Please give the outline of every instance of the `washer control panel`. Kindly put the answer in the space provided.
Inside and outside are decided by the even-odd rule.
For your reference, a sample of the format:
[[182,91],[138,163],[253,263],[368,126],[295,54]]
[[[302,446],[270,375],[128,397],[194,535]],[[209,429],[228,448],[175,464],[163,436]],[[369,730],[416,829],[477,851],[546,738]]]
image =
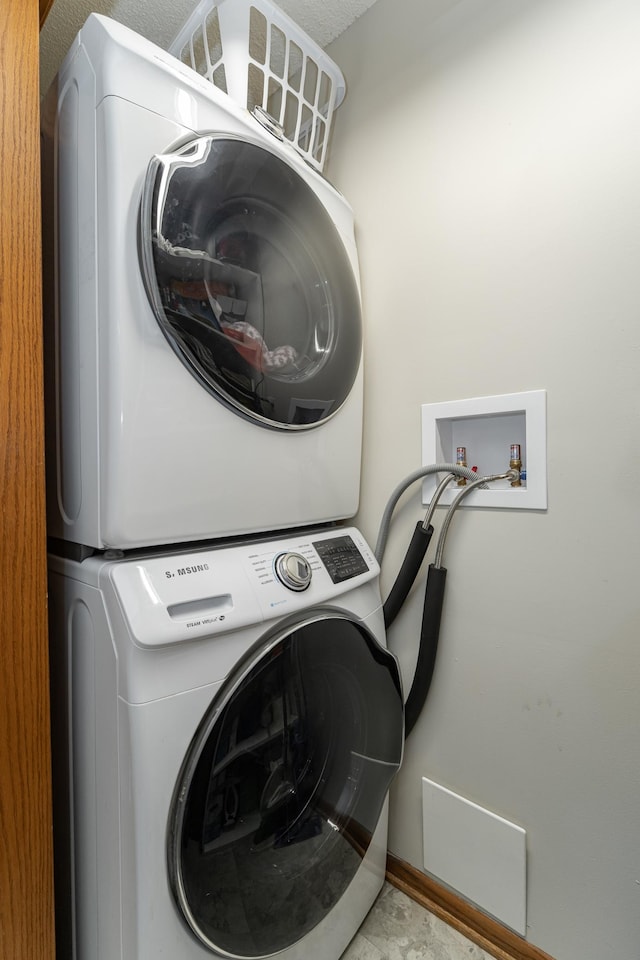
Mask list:
[[314,542],[312,544],[329,575],[333,583],[337,584],[367,572],[369,568],[350,535],[346,535]]
[[291,590],[299,592],[306,590],[311,583],[312,571],[309,563],[301,554],[294,552],[285,552],[278,555],[274,562],[275,573],[282,584]]
[[[118,609],[125,612],[132,636],[142,646],[159,646],[189,638],[228,632],[308,609],[318,604],[331,603],[344,594],[375,579],[379,573],[379,567],[372,551],[356,527],[321,531],[284,538],[189,552],[149,555],[116,560],[94,559],[100,574],[112,583],[118,598]],[[379,605],[379,592],[367,601]]]

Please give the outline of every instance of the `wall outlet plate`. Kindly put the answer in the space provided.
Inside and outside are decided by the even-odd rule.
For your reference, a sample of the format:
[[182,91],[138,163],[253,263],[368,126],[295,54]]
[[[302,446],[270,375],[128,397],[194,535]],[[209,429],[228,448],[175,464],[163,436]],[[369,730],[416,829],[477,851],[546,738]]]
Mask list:
[[[486,490],[475,490],[464,499],[462,506],[539,510],[547,509],[546,410],[546,390],[537,390],[512,394],[474,398],[422,405],[422,464],[455,463],[457,446],[467,448],[467,467],[477,466],[478,476],[503,473],[509,469],[510,445],[520,443],[523,467],[526,471],[526,479],[520,487],[512,487],[508,480],[495,482]],[[429,503],[438,483],[437,475],[432,475],[423,481],[422,501],[425,505]],[[461,489],[453,482],[445,491],[440,502],[449,505]]]

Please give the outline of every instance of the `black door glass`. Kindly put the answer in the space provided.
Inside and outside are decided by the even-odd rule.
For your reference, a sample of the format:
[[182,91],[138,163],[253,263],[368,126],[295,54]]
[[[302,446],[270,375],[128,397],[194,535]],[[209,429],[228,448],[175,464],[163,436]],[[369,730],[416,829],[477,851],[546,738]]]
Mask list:
[[238,957],[257,958],[275,953],[298,941],[331,911],[358,870],[374,833],[391,780],[401,761],[403,738],[403,706],[397,662],[363,627],[343,617],[331,615],[301,625],[266,644],[215,698],[191,745],[175,790],[168,832],[169,871],[176,902],[188,924],[206,946]]
[[174,350],[205,388],[235,410],[269,427],[304,429],[312,427],[332,416],[348,397],[359,368],[362,340],[359,292],[345,248],[331,218],[310,186],[285,162],[261,146],[230,137],[206,136],[191,142],[175,152],[153,158],[147,173],[141,213],[142,262],[146,286],[156,317]]

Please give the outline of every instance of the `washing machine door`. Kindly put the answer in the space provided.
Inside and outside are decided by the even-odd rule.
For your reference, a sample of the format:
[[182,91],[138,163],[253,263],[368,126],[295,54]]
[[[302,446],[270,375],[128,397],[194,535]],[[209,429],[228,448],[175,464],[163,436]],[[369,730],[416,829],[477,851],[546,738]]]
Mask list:
[[403,708],[400,678],[395,658],[359,623],[335,612],[323,612],[265,640],[233,674],[213,701],[192,742],[174,791],[168,831],[168,867],[176,904],[195,936],[210,950],[230,957],[255,958],[270,956],[300,940],[333,909],[358,870],[377,825],[389,785],[401,761],[403,742]]
[[359,369],[362,341],[359,293],[346,249],[328,212],[305,180],[280,157],[259,145],[229,136],[209,135],[196,138],[177,151],[154,157],[147,172],[141,208],[141,259],[147,291],[157,319],[171,346],[202,386],[235,411],[267,427],[294,430],[313,428],[336,413],[348,397]]

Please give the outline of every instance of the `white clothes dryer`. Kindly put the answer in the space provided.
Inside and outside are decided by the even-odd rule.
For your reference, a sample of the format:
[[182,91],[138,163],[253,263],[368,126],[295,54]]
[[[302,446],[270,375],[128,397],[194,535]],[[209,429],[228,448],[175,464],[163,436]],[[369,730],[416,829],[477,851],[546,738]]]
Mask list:
[[177,59],[112,20],[92,13],[76,39],[45,102],[43,113],[43,185],[50,536],[101,549],[149,546],[275,530],[347,518],[357,511],[359,492],[362,421],[361,316],[352,212],[341,195],[288,144],[264,128],[249,112]]
[[113,560],[97,555],[80,562],[51,557],[52,705],[59,955],[76,960],[135,960],[279,957],[283,960],[338,960],[369,909],[383,883],[386,853],[388,787],[400,763],[403,746],[403,704],[398,663],[386,649],[376,560],[358,530],[346,528],[178,554],[142,553]]

